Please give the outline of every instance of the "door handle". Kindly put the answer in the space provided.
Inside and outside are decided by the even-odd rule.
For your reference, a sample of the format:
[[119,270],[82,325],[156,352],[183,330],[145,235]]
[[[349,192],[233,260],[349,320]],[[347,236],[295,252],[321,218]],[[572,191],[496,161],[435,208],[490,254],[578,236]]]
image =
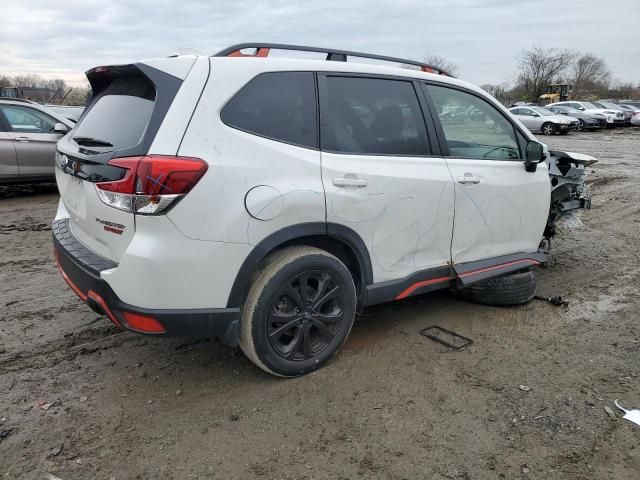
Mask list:
[[480,179],[476,176],[472,174],[468,173],[465,173],[464,176],[461,176],[457,178],[458,183],[465,184],[476,184],[480,183]]
[[15,137],[15,140],[21,142],[29,142],[32,140],[28,137],[21,136],[19,137]]
[[351,186],[360,187],[364,187],[368,185],[368,180],[361,178],[351,178],[348,177],[344,178],[334,178],[332,182],[334,186],[339,187]]

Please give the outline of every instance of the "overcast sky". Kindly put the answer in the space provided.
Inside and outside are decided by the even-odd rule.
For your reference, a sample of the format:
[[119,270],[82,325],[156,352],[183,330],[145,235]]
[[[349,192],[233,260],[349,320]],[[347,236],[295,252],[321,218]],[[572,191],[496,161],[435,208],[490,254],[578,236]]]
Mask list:
[[211,54],[231,44],[250,41],[277,42],[340,48],[419,59],[427,52],[450,58],[458,64],[461,78],[478,84],[511,81],[516,67],[515,55],[535,43],[545,47],[569,48],[592,53],[605,59],[615,78],[636,83],[640,81],[640,0],[400,0],[390,1],[340,0],[274,1],[248,0],[0,0],[0,74],[34,73],[74,81],[82,81],[84,71],[93,66],[121,63],[173,54],[181,47],[189,47]]

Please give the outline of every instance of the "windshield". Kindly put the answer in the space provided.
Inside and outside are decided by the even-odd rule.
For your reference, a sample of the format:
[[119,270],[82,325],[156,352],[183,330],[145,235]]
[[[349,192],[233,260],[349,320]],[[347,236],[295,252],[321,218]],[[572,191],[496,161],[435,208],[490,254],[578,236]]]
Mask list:
[[604,108],[618,110],[621,108],[619,106],[613,103],[609,102],[598,102],[601,106],[602,104]]
[[584,102],[583,105],[585,108],[590,109],[602,109],[603,107],[598,105],[597,103]]
[[93,105],[78,125],[72,139],[80,145],[85,144],[95,146],[107,147],[119,150],[134,146],[140,143],[149,123],[155,104],[155,90],[152,83],[148,79],[134,76],[116,78]]
[[544,108],[539,107],[535,107],[531,109],[543,116],[545,116],[556,115],[552,112]]

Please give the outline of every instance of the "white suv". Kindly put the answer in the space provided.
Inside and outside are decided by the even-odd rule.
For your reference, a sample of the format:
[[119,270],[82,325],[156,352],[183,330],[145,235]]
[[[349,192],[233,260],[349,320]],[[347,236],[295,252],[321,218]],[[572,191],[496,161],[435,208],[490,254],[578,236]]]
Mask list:
[[[521,303],[533,295],[530,267],[545,260],[538,250],[549,212],[550,183],[542,145],[492,97],[475,86],[451,77],[433,67],[406,60],[350,52],[283,45],[242,45],[232,47],[212,57],[186,56],[149,60],[129,65],[98,67],[86,72],[94,93],[86,112],[72,132],[57,143],[56,173],[61,199],[53,228],[56,258],[64,278],[80,298],[121,328],[152,335],[197,335],[221,337],[227,344],[238,345],[262,369],[281,376],[301,375],[323,366],[344,343],[359,308],[449,287],[473,295],[484,292],[484,302]],[[267,55],[272,49],[320,52],[325,60],[274,58]],[[345,61],[361,57],[419,66],[420,70]],[[455,122],[440,121],[451,110],[463,112]]]

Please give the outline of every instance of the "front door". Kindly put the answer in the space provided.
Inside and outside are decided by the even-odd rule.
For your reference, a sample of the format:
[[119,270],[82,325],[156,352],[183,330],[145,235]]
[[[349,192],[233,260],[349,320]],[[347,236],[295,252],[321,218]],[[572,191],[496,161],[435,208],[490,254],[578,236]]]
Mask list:
[[319,75],[321,123],[322,177],[326,196],[327,222],[348,226],[357,233],[367,246],[371,259],[375,283],[400,279],[415,272],[443,266],[450,262],[450,245],[453,226],[453,183],[444,158],[433,154],[415,84],[411,80],[367,77],[344,74]]
[[31,176],[53,176],[54,172],[55,152],[55,147],[62,134],[52,132],[57,121],[52,117],[36,109],[20,105],[2,105],[1,108],[9,125],[9,135],[13,140],[16,153],[20,177]]
[[429,84],[424,87],[431,98],[437,112],[444,111],[458,106],[480,110],[483,114],[460,124],[442,123],[441,135],[447,163],[455,184],[455,223],[451,248],[452,260],[454,264],[480,260],[516,253],[537,251],[548,216],[550,197],[550,184],[547,165],[541,162],[535,172],[527,172],[524,167],[524,141],[519,142],[515,127],[506,114],[481,96],[469,91],[442,85]]

